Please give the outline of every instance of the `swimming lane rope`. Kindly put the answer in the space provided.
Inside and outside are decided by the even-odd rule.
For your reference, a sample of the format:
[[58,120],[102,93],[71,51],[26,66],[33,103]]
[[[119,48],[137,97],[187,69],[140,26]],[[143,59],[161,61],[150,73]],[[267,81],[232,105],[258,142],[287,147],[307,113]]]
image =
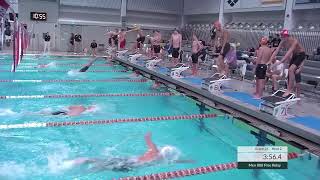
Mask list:
[[[71,71],[69,70],[16,70],[16,72],[30,73],[37,72],[42,72],[40,73],[45,72],[66,72],[64,73]],[[126,70],[92,70],[90,71],[91,70],[85,72],[100,72],[98,73],[103,72],[129,72]],[[0,72],[10,72],[12,71],[4,70],[0,70]]]
[[77,121],[57,122],[51,122],[39,123],[33,122],[35,123],[14,124],[4,125],[0,125],[0,130],[11,129],[19,129],[36,128],[53,127],[74,126],[85,126],[109,124],[122,123],[130,123],[158,121],[182,120],[190,120],[198,118],[213,118],[218,116],[215,114],[193,114],[191,115],[185,115],[165,116],[152,117],[136,118],[119,119],[107,120],[99,120],[81,121]]
[[0,83],[58,83],[75,83],[92,82],[138,82],[147,82],[147,79],[127,79],[123,78],[125,79],[111,79],[93,80],[89,80],[85,79],[79,80],[4,80],[6,79],[0,80]]
[[173,96],[176,94],[172,93],[167,92],[163,93],[119,93],[101,94],[67,94],[49,95],[30,95],[12,96],[0,96],[0,99],[34,99],[53,98],[80,98],[99,97],[128,97],[133,96],[138,97],[157,96]]
[[[160,173],[148,175],[140,176],[127,177],[123,178],[119,178],[119,180],[153,180],[172,179],[179,178],[189,176],[212,173],[216,172],[221,171],[236,169],[238,165],[236,161],[231,163],[227,163],[214,165],[189,169],[173,171],[169,172]],[[298,153],[292,152],[294,153],[288,153],[288,160],[295,159],[299,157]]]
[[[65,63],[58,63],[53,65],[54,66],[74,66],[76,67],[81,66],[85,66],[86,64],[70,63],[69,64]],[[25,64],[20,64],[19,67],[30,67],[41,66],[45,66],[46,64],[29,63],[28,63],[23,63]],[[91,66],[94,66],[92,67],[96,66],[100,66],[104,67],[109,66],[115,66],[112,64],[95,64]],[[10,65],[12,64],[4,63],[0,63],[0,65]]]

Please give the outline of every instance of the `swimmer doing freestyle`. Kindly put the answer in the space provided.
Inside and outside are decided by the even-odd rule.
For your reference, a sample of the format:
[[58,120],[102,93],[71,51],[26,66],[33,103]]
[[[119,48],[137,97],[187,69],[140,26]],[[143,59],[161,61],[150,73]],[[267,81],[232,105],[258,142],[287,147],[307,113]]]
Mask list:
[[85,72],[92,66],[95,61],[97,61],[98,58],[95,58],[93,59],[87,64],[78,71],[80,72]]
[[51,112],[41,112],[41,114],[56,115],[74,116],[78,116],[86,112],[91,112],[96,110],[96,106],[91,106],[85,107],[81,105],[72,105],[74,106],[70,106],[66,108],[68,109],[62,110]]
[[147,133],[145,136],[145,141],[148,149],[143,155],[139,156],[132,157],[126,158],[125,157],[119,158],[120,157],[103,159],[95,158],[89,158],[83,157],[72,160],[64,161],[64,165],[68,167],[80,166],[85,164],[92,165],[89,170],[98,171],[102,171],[107,170],[114,171],[127,172],[139,167],[151,165],[164,161],[176,163],[195,163],[191,160],[178,160],[179,152],[175,148],[170,146],[166,146],[160,149],[152,142],[151,137],[151,133]]

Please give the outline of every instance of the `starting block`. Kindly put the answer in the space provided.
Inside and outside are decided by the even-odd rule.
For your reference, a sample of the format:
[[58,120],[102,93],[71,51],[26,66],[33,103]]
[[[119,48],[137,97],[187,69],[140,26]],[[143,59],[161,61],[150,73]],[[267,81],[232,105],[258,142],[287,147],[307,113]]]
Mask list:
[[146,68],[150,69],[154,69],[157,64],[158,63],[162,61],[162,59],[153,59],[155,60],[151,60],[147,63],[146,64]]
[[211,93],[214,94],[221,93],[221,88],[224,82],[231,80],[224,75],[218,74],[220,73],[215,73],[215,74],[208,78],[203,79],[204,81],[202,83],[202,88],[207,90]]
[[129,55],[129,56],[128,60],[132,63],[136,62],[137,59],[143,55],[141,54],[132,54],[134,55]]
[[123,50],[121,51],[117,51],[116,56],[117,57],[119,58],[125,56],[123,55],[129,51],[127,50]]
[[184,65],[186,64],[180,63],[175,66],[176,67],[171,68],[171,71],[170,76],[173,78],[182,78],[184,77],[180,74],[183,72],[189,69],[191,67]]
[[287,97],[283,97],[283,95],[285,92],[285,90],[278,90],[274,94],[262,98],[263,102],[260,103],[259,107],[260,111],[265,112],[274,116],[277,118],[281,119],[285,118],[290,117],[288,113],[288,108],[293,105],[297,103],[300,99],[301,98],[296,98],[295,94],[294,93],[290,93]]

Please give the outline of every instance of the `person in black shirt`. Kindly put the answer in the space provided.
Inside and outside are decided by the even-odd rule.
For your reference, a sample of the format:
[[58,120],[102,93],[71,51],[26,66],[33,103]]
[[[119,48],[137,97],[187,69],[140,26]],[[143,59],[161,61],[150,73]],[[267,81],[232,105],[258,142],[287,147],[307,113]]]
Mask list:
[[76,53],[80,53],[82,50],[81,51],[81,46],[82,36],[79,34],[75,34],[74,38],[75,42],[75,51]]
[[71,36],[69,42],[69,50],[70,52],[74,52],[74,44],[75,40],[74,35],[75,37],[74,33],[71,33]]
[[44,43],[44,53],[49,52],[50,52],[50,43],[51,35],[50,37],[49,32],[48,32],[43,35]]
[[276,38],[275,36],[271,41],[271,44],[272,48],[277,48],[279,45],[281,41],[279,34],[276,34]]
[[210,36],[211,46],[213,47],[215,42],[214,42],[216,35],[216,31],[215,27],[213,27],[210,32]]
[[97,44],[95,40],[94,39],[90,46],[92,51],[92,55],[95,56],[96,56],[96,52]]

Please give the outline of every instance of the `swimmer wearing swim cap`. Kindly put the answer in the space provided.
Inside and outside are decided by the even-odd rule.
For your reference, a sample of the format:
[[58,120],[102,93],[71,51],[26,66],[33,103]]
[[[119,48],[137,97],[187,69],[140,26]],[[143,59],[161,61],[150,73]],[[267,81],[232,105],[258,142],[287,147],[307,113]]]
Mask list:
[[65,161],[66,164],[70,166],[70,164],[73,166],[80,166],[85,164],[89,165],[91,171],[99,171],[108,170],[120,172],[127,172],[142,166],[153,165],[158,162],[180,163],[194,163],[194,160],[179,160],[180,155],[180,151],[176,148],[172,146],[166,146],[159,148],[152,142],[151,137],[151,133],[147,133],[145,136],[145,140],[148,150],[142,155],[137,157],[135,156],[127,158],[128,157],[117,157],[104,159],[96,158],[87,158],[83,157],[72,160]]
[[66,108],[68,109],[62,110],[51,112],[41,113],[44,114],[57,115],[74,116],[78,116],[86,112],[94,112],[97,108],[97,107],[93,105],[94,106],[83,107],[85,106],[79,105],[73,105],[75,106],[70,106]]
[[275,51],[272,56],[275,58],[282,48],[286,49],[287,51],[285,55],[278,63],[274,64],[274,66],[287,62],[289,64],[288,79],[288,87],[286,91],[283,95],[283,97],[287,97],[293,91],[296,79],[296,74],[299,74],[299,71],[296,71],[302,66],[305,59],[306,59],[306,55],[304,47],[301,44],[297,39],[291,36],[289,30],[285,29],[283,29],[280,34],[281,36],[281,41],[279,45]]
[[92,66],[95,61],[97,61],[98,58],[95,58],[92,60],[87,64],[78,71],[80,72],[85,72]]
[[271,57],[272,53],[272,49],[268,47],[268,37],[262,37],[260,41],[260,43],[261,47],[259,49],[257,53],[257,57],[256,61],[255,61],[257,65],[255,74],[256,76],[256,90],[254,94],[254,95],[256,99],[260,99],[261,98],[263,94],[263,90],[265,86],[265,82],[267,69],[267,64],[269,61]]

